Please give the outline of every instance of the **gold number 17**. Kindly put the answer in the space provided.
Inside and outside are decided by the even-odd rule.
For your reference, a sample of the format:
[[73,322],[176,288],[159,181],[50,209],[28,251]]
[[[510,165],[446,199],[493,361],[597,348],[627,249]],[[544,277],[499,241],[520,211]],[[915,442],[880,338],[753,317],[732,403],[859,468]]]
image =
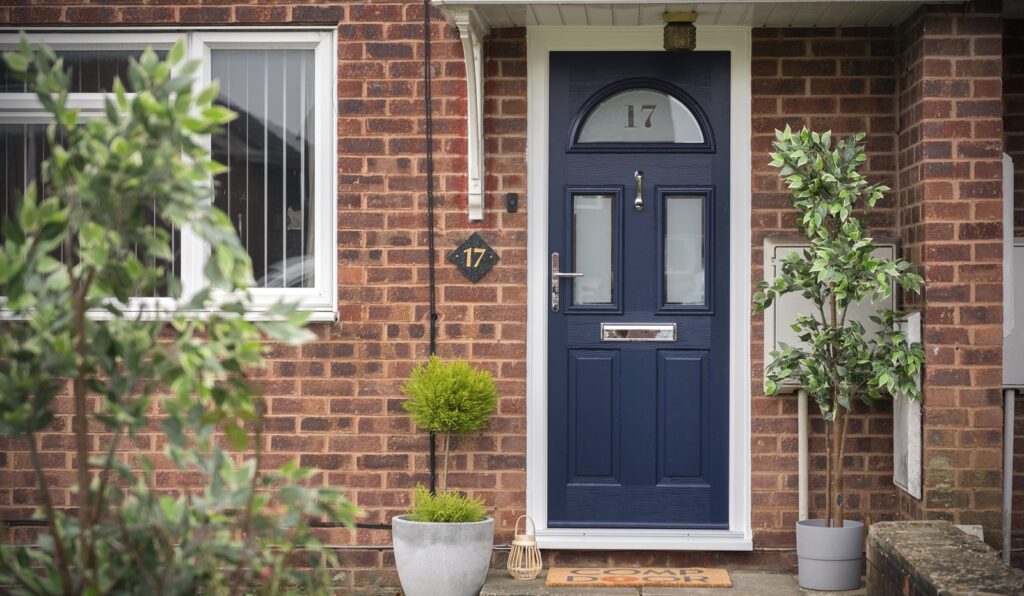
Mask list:
[[[486,248],[474,248],[472,247],[464,249],[464,253],[466,253],[466,268],[474,268],[479,266],[486,253]],[[472,261],[472,255],[478,255],[475,262]]]

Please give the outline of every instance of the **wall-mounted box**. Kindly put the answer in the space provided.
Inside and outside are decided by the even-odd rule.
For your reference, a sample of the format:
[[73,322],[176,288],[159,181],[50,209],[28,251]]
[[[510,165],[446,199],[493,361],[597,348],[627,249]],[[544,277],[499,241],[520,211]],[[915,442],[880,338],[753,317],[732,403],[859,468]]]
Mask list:
[[[780,298],[764,313],[764,367],[772,361],[771,352],[781,350],[780,343],[797,346],[802,344],[791,327],[799,314],[817,314],[817,309],[812,302],[793,292]],[[808,245],[807,239],[799,237],[776,237],[764,239],[764,273],[766,281],[772,281],[781,270],[782,261],[790,252],[804,250]],[[869,302],[852,304],[849,309],[847,319],[861,322],[869,334],[878,332],[879,326],[868,318],[882,309],[895,309],[895,293],[887,299],[880,302]],[[889,260],[895,259],[898,255],[898,242],[895,238],[876,237],[874,255]],[[791,393],[797,389],[796,385],[782,385],[779,393]]]
[[[911,400],[902,394],[893,399],[893,444],[894,466],[893,483],[916,499],[920,499],[922,495],[922,401]],[[911,343],[922,341],[921,312],[908,313],[899,324],[902,331]],[[921,388],[921,372],[916,375],[916,387]]]
[[1012,291],[1007,303],[1004,307],[1004,311],[1012,313],[1013,326],[1004,338],[1003,359],[1003,387],[1024,390],[1024,238],[1016,238],[1006,267],[1006,271],[1012,271],[1012,279],[1003,280],[1005,284],[1011,284]]

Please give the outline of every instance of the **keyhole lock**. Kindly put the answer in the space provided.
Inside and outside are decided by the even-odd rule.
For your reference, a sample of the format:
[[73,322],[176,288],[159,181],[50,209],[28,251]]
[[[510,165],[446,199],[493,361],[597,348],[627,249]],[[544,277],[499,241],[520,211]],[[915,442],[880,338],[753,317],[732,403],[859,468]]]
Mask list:
[[642,191],[644,172],[641,170],[635,170],[634,175],[636,186],[636,195],[634,203],[634,209],[639,212],[643,210],[644,206]]

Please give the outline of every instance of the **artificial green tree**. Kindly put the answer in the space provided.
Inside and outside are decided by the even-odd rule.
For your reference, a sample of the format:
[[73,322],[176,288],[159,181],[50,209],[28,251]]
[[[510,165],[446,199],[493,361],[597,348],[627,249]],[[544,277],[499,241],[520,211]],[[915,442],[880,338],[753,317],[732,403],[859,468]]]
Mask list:
[[[18,594],[274,594],[297,591],[319,593],[331,589],[326,567],[335,560],[312,532],[310,517],[350,526],[358,510],[334,488],[318,488],[306,482],[316,473],[292,463],[272,472],[260,472],[260,397],[247,372],[263,366],[263,338],[294,344],[310,337],[303,315],[284,303],[269,310],[267,322],[248,321],[251,264],[226,215],[212,206],[212,178],[225,169],[211,160],[205,140],[236,115],[212,103],[218,88],[194,86],[198,63],[186,61],[183,41],[172,47],[165,62],[148,50],[130,68],[127,82],[116,81],[103,116],[84,121],[68,104],[71,75],[47,47],[32,48],[23,40],[18,51],[3,55],[10,70],[26,82],[52,120],[46,132],[51,155],[43,166],[45,186],[29,186],[14,217],[3,221],[5,239],[0,249],[0,291],[5,309],[0,342],[0,434],[27,444],[46,526],[35,545],[7,545],[0,549],[0,584]],[[43,467],[39,433],[51,432],[63,388],[70,381],[77,483],[72,489],[74,510],[64,510],[50,499],[51,474]],[[168,438],[166,453],[181,472],[199,473],[207,483],[197,493],[173,496],[155,486],[152,461],[130,445],[139,433],[160,428]],[[204,270],[208,286],[192,296],[183,296],[172,266],[171,231],[186,228],[212,248]],[[255,453],[241,459],[221,447],[222,436],[237,451],[253,444]],[[102,437],[99,454],[89,447],[94,435]],[[133,297],[153,297],[142,308]]]
[[909,342],[898,328],[899,312],[881,308],[872,319],[881,328],[877,334],[868,334],[862,324],[847,317],[851,305],[865,300],[876,301],[889,297],[898,288],[919,293],[923,280],[904,259],[888,260],[874,256],[875,244],[855,212],[874,206],[890,189],[880,184],[870,184],[859,171],[866,160],[862,132],[832,145],[831,132],[820,134],[805,129],[795,133],[789,127],[777,132],[770,159],[789,189],[789,201],[798,211],[797,226],[809,243],[805,249],[788,254],[781,264],[781,273],[771,282],[761,282],[754,298],[754,311],[761,312],[784,294],[796,293],[813,303],[814,312],[800,314],[792,326],[803,345],[795,346],[782,344],[765,370],[765,394],[775,395],[784,382],[796,383],[815,400],[826,423],[827,465],[826,519],[835,528],[844,525],[843,460],[850,417],[857,403],[870,404],[891,395],[921,399],[916,379],[924,358],[922,346]]
[[411,514],[415,521],[480,521],[486,516],[481,502],[466,498],[458,492],[447,490],[451,435],[471,433],[484,428],[496,408],[498,396],[493,379],[487,371],[475,369],[463,361],[445,362],[432,355],[428,362],[419,364],[414,368],[402,390],[409,397],[402,405],[410,414],[416,427],[443,436],[443,469],[439,494],[433,495],[428,491],[419,489],[415,492],[414,507]]

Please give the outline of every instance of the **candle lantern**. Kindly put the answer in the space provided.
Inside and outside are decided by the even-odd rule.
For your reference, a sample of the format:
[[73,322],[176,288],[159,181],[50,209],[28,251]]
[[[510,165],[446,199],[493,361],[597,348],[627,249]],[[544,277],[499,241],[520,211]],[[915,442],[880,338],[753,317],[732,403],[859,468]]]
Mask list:
[[663,36],[665,50],[672,51],[693,51],[696,46],[696,29],[694,23],[697,17],[696,13],[688,12],[665,12],[663,17],[665,24]]
[[[536,578],[542,569],[542,557],[535,537],[536,528],[535,524],[530,516],[522,515],[517,519],[514,530],[515,534],[507,564],[508,571],[513,578],[519,580],[527,580]],[[519,533],[519,523],[523,521],[523,534]],[[530,525],[534,527],[530,533]]]

